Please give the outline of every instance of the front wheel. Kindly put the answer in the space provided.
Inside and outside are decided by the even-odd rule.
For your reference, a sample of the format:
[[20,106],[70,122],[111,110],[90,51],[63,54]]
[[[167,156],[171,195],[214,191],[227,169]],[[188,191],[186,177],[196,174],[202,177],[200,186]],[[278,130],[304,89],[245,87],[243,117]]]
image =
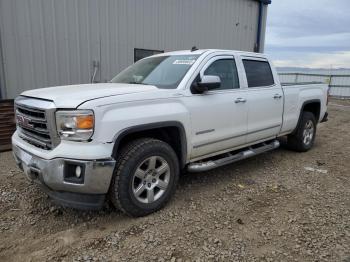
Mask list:
[[116,168],[113,177],[110,190],[110,198],[115,207],[121,210],[125,213],[131,216],[145,216],[160,209],[169,201],[175,190],[179,175],[179,165],[177,156],[173,149],[166,143],[159,140],[148,138],[135,140],[123,147],[117,158]]
[[314,143],[316,134],[316,120],[314,114],[306,111],[302,113],[301,119],[296,131],[294,134],[288,136],[288,146],[293,150],[301,152],[305,152],[311,149]]

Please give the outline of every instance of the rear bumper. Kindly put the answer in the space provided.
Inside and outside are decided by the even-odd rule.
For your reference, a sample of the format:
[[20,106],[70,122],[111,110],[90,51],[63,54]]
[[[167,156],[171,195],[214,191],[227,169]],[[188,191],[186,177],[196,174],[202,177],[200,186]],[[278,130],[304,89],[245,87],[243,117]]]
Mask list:
[[328,120],[328,113],[327,111],[321,121],[321,123],[329,121]]
[[[98,160],[85,160],[73,159],[57,158],[49,160],[38,157],[13,144],[13,153],[18,167],[23,170],[28,179],[39,184],[42,189],[57,203],[66,206],[84,209],[97,209],[103,206],[106,193],[108,192],[115,164],[115,160],[111,158]],[[80,166],[81,174],[78,178],[76,175],[76,167]]]

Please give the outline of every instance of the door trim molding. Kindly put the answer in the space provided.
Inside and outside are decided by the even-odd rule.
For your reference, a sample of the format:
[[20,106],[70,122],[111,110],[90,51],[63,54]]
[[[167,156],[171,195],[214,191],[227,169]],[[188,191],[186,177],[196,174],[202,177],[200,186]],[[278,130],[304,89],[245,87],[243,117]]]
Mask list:
[[216,130],[214,129],[207,129],[209,130],[205,130],[197,132],[196,131],[196,135],[199,135],[213,132]]
[[207,142],[202,144],[194,145],[193,148],[196,149],[205,146],[221,142],[229,140],[240,137],[245,136],[259,132],[275,128],[282,126],[279,124],[280,125],[276,125],[261,129],[249,132],[239,135],[229,137],[213,141]]

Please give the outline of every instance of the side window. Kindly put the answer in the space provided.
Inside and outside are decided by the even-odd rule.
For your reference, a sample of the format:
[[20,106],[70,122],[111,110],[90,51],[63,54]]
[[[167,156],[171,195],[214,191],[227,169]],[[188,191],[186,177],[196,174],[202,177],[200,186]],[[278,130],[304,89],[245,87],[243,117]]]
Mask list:
[[239,82],[237,70],[235,62],[233,59],[220,59],[222,60],[217,60],[212,63],[204,72],[204,75],[212,75],[219,76],[221,80],[221,87],[218,89],[221,90],[228,89],[239,88]]
[[253,87],[261,87],[270,86],[274,84],[274,79],[272,73],[271,68],[268,62],[263,61],[251,60],[243,60],[243,62],[247,78],[248,83],[248,87],[252,88]]

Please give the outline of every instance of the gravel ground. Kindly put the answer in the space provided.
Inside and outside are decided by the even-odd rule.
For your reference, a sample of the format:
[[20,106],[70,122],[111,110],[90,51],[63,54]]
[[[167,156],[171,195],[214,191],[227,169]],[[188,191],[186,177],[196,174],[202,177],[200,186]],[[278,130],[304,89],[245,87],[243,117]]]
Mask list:
[[20,171],[16,168],[10,152],[0,154],[0,261],[182,261],[350,261],[350,101],[333,100],[329,106],[330,122],[319,125],[315,147],[307,153],[295,153],[282,148],[266,154],[205,173],[184,175],[181,179],[175,197],[163,210],[144,218],[130,218],[108,207],[98,212],[84,212],[57,207],[33,184],[26,180]]

